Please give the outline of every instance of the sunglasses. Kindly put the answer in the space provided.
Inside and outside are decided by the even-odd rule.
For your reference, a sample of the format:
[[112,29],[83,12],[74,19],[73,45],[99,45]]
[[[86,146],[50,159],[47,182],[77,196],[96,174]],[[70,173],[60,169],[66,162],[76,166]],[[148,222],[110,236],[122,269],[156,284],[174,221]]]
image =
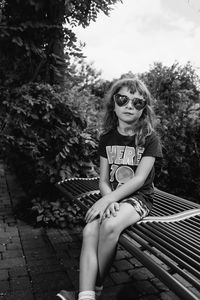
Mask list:
[[117,105],[121,107],[126,105],[129,101],[131,101],[133,106],[138,110],[141,110],[146,106],[147,102],[146,100],[139,98],[133,98],[132,100],[125,95],[118,94],[114,94],[116,95],[113,95],[114,100]]

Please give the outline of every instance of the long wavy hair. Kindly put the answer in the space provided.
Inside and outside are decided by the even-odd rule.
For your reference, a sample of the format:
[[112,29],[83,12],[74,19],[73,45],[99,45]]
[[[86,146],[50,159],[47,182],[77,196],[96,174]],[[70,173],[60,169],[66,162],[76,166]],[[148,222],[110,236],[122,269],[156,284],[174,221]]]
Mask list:
[[109,90],[105,96],[105,112],[103,124],[103,134],[107,133],[118,126],[118,119],[115,113],[114,109],[115,105],[113,95],[117,94],[122,87],[127,87],[131,93],[135,93],[137,91],[146,99],[147,103],[138,121],[133,124],[133,128],[135,135],[136,144],[141,146],[144,145],[145,138],[152,133],[155,129],[156,118],[153,109],[153,99],[147,87],[141,80],[136,77],[126,78],[120,79],[114,82]]

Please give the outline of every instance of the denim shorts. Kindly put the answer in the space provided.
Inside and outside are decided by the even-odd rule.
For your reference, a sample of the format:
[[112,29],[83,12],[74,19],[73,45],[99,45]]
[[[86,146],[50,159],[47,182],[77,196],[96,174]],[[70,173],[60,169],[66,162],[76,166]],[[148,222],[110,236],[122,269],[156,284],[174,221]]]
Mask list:
[[150,212],[150,210],[144,202],[135,196],[133,197],[127,198],[121,201],[121,203],[128,203],[132,205],[135,209],[136,211],[139,215],[141,219],[147,216]]

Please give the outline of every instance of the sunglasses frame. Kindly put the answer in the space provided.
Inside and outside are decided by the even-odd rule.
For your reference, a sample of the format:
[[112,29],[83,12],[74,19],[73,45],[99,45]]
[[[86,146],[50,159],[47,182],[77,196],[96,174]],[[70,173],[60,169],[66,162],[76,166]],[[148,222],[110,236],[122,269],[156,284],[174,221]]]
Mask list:
[[[129,96],[118,94],[119,93],[115,94],[114,93],[113,98],[115,102],[119,107],[123,107],[124,106],[130,101],[131,101],[133,106],[138,110],[141,110],[145,108],[147,104],[147,102],[144,98],[144,100],[139,98],[135,98],[131,99],[128,97]],[[126,103],[125,101],[122,105],[121,102],[119,105],[119,100],[117,98],[118,95],[124,98],[125,100],[126,98]],[[137,105],[137,103],[136,103],[139,99],[141,104],[141,101],[144,102],[144,105],[138,108]]]

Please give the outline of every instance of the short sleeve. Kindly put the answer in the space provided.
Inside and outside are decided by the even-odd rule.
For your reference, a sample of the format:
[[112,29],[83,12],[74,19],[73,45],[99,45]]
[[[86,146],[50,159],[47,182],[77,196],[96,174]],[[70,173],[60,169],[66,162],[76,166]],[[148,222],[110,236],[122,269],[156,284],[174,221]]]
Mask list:
[[163,157],[162,150],[161,142],[159,137],[154,131],[151,135],[146,138],[145,146],[145,150],[142,156],[152,156],[157,158],[161,158]]
[[104,135],[100,137],[98,152],[99,156],[101,156],[107,158],[106,149],[106,136]]

